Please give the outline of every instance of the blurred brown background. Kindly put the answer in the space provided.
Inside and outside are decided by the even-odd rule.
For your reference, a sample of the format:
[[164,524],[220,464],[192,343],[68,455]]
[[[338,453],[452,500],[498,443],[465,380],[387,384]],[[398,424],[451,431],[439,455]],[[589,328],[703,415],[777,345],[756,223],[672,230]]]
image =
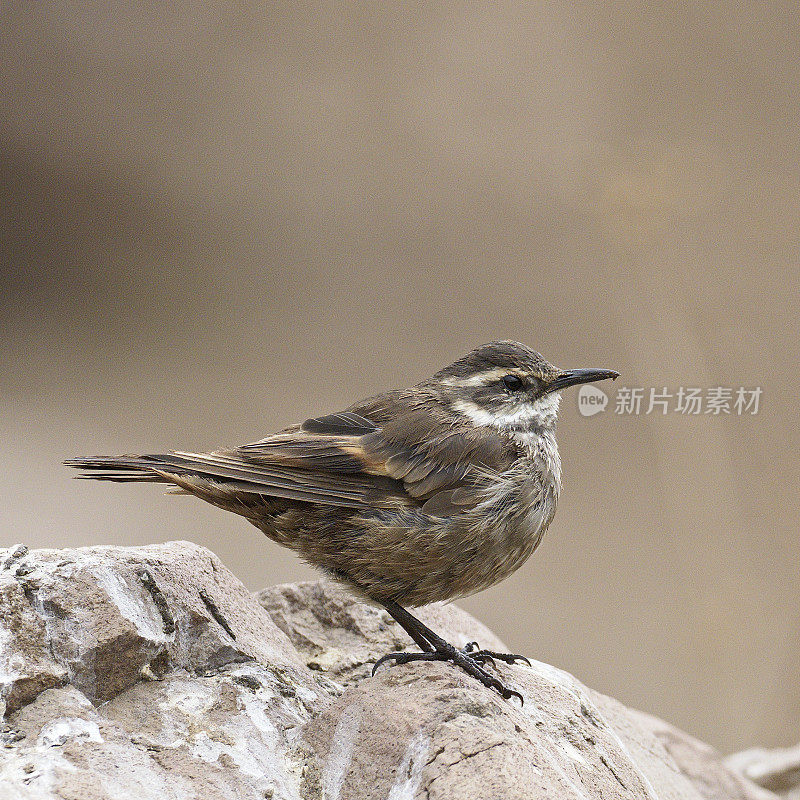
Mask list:
[[0,423],[2,542],[57,547],[188,538],[214,549],[252,589],[314,574],[244,522],[191,499],[164,497],[156,487],[77,483],[59,461],[73,455],[235,445],[385,388],[412,383],[484,341],[502,337],[524,340],[561,366],[614,367],[626,386],[763,386],[758,416],[579,416],[575,391],[565,396],[560,433],[565,479],[559,514],[538,552],[512,579],[463,603],[518,650],[569,670],[594,687],[667,719],[724,749],[793,743],[800,736],[800,572],[797,555],[798,181],[800,177],[798,29],[795,3],[581,4],[558,3],[443,4],[149,3],[9,2],[2,9],[2,227]]

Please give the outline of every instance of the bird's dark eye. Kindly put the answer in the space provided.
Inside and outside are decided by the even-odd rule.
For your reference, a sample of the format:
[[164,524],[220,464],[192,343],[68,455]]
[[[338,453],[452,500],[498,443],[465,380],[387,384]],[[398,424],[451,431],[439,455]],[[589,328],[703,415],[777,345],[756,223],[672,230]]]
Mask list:
[[501,380],[503,384],[508,391],[515,392],[522,390],[524,387],[524,382],[516,375],[511,374],[503,377]]

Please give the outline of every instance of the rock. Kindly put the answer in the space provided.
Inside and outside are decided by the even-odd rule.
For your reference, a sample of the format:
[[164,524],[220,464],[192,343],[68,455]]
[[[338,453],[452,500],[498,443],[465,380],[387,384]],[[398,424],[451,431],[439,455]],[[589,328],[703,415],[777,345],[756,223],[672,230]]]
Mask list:
[[[274,587],[252,596],[211,552],[186,542],[138,548],[99,547],[64,551],[0,550],[0,695],[5,713],[0,738],[0,799],[147,800],[304,798],[310,800],[445,798],[647,798],[651,800],[765,800],[777,797],[726,766],[716,752],[666,724],[586,688],[567,673],[542,663],[497,667],[505,681],[524,694],[526,706],[504,700],[448,664],[422,663],[386,668],[371,678],[371,664],[384,653],[412,645],[385,611],[359,602],[335,585],[324,581]],[[492,649],[505,649],[500,641],[466,613],[451,605],[422,608],[421,618],[460,646],[474,639]]]
[[727,766],[743,774],[752,781],[778,794],[786,800],[800,800],[800,744],[793,747],[770,749],[755,748],[731,755],[724,760]]

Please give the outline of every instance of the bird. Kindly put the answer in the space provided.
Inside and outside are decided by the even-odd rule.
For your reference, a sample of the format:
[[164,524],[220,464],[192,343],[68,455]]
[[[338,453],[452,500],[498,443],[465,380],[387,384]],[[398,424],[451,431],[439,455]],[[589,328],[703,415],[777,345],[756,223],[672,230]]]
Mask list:
[[529,661],[523,656],[484,650],[474,641],[459,649],[431,629],[405,608],[458,599],[491,587],[518,569],[538,546],[554,516],[561,488],[561,464],[555,435],[561,390],[571,386],[619,377],[616,371],[605,369],[559,369],[524,344],[505,340],[484,344],[410,388],[387,391],[357,402],[343,411],[315,417],[243,446],[206,452],[171,451],[163,454],[76,457],[63,463],[82,472],[76,477],[119,482],[139,481],[171,484],[176,493],[189,494],[244,517],[272,540],[289,549],[372,604],[383,606],[420,649],[386,654],[372,668],[421,661],[448,661],[506,699],[523,695],[505,685],[491,670],[497,659],[509,664]]

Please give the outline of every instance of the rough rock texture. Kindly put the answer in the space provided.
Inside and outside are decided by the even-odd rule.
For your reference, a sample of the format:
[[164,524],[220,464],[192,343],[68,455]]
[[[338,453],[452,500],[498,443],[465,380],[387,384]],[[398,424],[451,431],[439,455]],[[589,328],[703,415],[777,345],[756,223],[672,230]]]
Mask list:
[[[587,688],[563,671],[535,661],[532,667],[497,665],[505,680],[524,694],[525,706],[503,700],[448,664],[426,663],[394,667],[369,678],[371,662],[385,652],[410,646],[409,640],[384,611],[358,602],[330,583],[277,586],[253,597],[210,551],[185,542],[138,548],[99,547],[66,551],[0,550],[0,707],[6,712],[0,736],[0,800],[41,798],[139,800],[307,798],[313,800],[524,798],[765,800],[777,797],[724,765],[717,752],[655,718],[633,711]],[[423,608],[421,617],[459,645],[474,639],[493,649],[505,649],[492,633],[454,606]]]

